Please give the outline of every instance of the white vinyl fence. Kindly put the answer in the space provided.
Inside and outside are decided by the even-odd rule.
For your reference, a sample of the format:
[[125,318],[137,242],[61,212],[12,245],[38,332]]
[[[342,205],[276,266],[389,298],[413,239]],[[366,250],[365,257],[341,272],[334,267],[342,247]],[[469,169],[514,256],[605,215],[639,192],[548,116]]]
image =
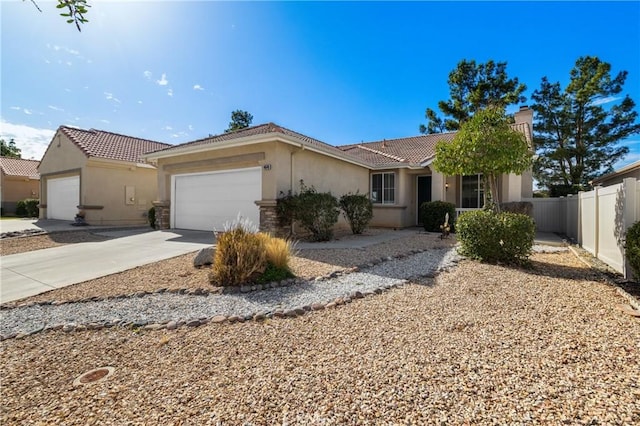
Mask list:
[[631,272],[625,263],[624,244],[625,231],[636,222],[640,220],[640,180],[628,177],[623,183],[606,187],[600,187],[588,192],[582,192],[574,196],[555,198],[532,198],[522,200],[533,203],[533,215],[536,222],[537,230],[545,232],[554,232],[566,235],[579,244],[586,250],[628,278]]

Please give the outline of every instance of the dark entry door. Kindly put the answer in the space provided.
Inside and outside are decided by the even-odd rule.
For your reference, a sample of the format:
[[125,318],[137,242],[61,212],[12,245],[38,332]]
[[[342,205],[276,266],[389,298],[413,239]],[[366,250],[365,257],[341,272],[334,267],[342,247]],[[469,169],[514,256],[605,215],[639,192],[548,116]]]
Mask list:
[[431,201],[432,193],[432,186],[431,188],[432,180],[432,176],[417,176],[417,220],[418,224],[422,223],[420,216],[420,206],[425,202]]

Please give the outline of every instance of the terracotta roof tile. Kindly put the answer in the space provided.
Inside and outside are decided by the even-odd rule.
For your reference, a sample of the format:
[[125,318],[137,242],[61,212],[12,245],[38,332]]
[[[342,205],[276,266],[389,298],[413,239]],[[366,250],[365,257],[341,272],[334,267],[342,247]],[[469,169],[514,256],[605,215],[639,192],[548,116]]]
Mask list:
[[141,161],[140,156],[145,153],[160,150],[171,146],[171,145],[154,141],[93,129],[87,130],[63,126],[59,129],[89,157],[103,158],[137,163]]
[[431,158],[435,155],[435,147],[438,142],[442,140],[448,142],[452,140],[456,133],[443,133],[441,134],[433,134],[371,142],[341,146],[338,148],[373,164],[378,165],[390,163],[413,164],[419,164]]
[[32,179],[39,179],[40,177],[37,168],[40,162],[36,160],[19,159],[7,157],[0,157],[0,167],[3,173],[8,176],[21,176],[28,177]]
[[[310,146],[314,146],[325,151],[335,153],[333,154],[344,156],[344,151],[334,146],[278,125],[274,123],[268,123],[250,127],[227,133],[212,136],[198,140],[168,147],[160,151],[168,152],[194,146],[203,145],[211,145],[227,141],[249,137],[277,133],[295,138],[304,142]],[[354,160],[358,160],[357,156]]]

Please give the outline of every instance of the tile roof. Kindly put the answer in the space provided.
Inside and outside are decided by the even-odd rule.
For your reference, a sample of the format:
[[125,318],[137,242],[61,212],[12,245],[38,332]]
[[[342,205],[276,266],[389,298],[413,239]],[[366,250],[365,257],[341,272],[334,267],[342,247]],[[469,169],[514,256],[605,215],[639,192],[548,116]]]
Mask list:
[[58,129],[63,133],[88,157],[93,157],[124,161],[136,163],[141,162],[140,158],[142,154],[170,147],[171,145],[163,143],[94,129],[87,130],[63,126]]
[[[339,146],[338,148],[349,154],[358,158],[375,166],[394,165],[398,166],[403,164],[410,165],[419,165],[435,157],[435,150],[436,144],[440,141],[451,142],[455,136],[457,132],[445,132],[447,133],[432,134],[370,142]],[[532,141],[531,129],[528,123],[511,124],[512,129],[522,132],[529,143]]]
[[[170,152],[176,150],[180,150],[186,147],[190,147],[204,145],[212,145],[223,142],[255,136],[272,134],[276,133],[295,138],[303,142],[309,146],[318,148],[324,151],[345,157],[344,151],[334,146],[278,125],[271,122],[264,124],[250,127],[227,133],[212,136],[198,140],[168,147],[155,152]],[[358,161],[358,158],[353,159]]]
[[36,160],[30,160],[5,157],[0,157],[0,167],[3,173],[8,176],[21,176],[28,177],[32,179],[39,179],[40,177],[37,168],[40,162]]
[[450,142],[456,134],[451,132],[449,133],[433,134],[363,143],[359,144],[346,145],[337,147],[343,151],[375,165],[391,164],[396,163],[417,165],[431,158],[435,155],[435,146],[440,140]]

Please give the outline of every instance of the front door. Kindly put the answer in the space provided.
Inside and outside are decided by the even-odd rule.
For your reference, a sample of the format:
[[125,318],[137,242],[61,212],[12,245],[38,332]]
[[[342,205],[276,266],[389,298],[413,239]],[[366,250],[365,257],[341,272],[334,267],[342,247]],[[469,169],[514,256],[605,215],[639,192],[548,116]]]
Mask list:
[[431,201],[432,193],[432,178],[429,174],[425,176],[417,176],[417,223],[419,226],[422,222],[420,215],[420,206],[425,202]]

